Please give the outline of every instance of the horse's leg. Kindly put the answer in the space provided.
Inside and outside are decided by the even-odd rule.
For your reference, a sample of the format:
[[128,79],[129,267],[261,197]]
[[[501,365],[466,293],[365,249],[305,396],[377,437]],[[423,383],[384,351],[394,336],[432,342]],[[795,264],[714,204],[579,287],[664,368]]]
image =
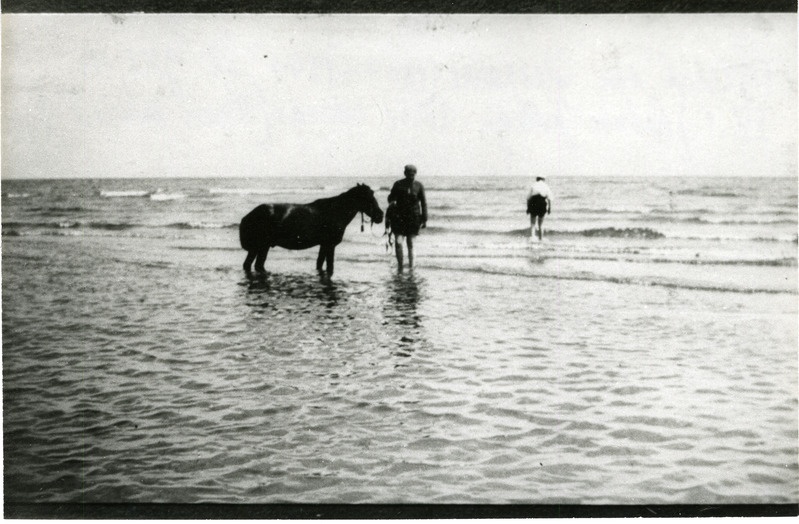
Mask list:
[[252,262],[256,257],[256,252],[254,251],[248,251],[248,252],[247,256],[243,265],[243,269],[247,272],[250,272]]
[[316,268],[320,273],[323,269],[323,265],[326,257],[326,247],[323,243],[320,247],[316,263]]
[[264,266],[269,250],[268,246],[262,250],[257,252],[255,263],[255,270],[259,272],[265,272],[265,268]]
[[332,275],[334,270],[334,263],[335,245],[331,245],[327,247],[326,261],[327,259],[327,267],[326,267],[328,275]]

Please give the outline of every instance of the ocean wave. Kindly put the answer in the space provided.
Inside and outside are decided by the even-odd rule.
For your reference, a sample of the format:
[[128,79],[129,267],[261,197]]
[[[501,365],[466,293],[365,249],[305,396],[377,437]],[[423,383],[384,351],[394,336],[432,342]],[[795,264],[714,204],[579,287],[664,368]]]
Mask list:
[[57,216],[67,214],[82,213],[87,212],[91,212],[94,210],[79,206],[70,206],[64,207],[52,206],[50,207],[36,207],[30,208],[26,211],[38,213],[42,216],[46,217],[51,216]]
[[674,194],[678,195],[691,196],[713,197],[724,198],[738,198],[747,196],[746,194],[728,191],[721,191],[714,189],[709,189],[686,189],[674,191]]
[[177,200],[186,198],[186,195],[182,193],[165,193],[157,192],[149,195],[149,198],[154,201],[166,201]]
[[[546,232],[548,236],[572,237],[576,236],[591,237],[626,238],[649,239],[658,239],[666,237],[663,233],[649,228],[622,228],[608,227],[606,228],[596,228],[572,231],[560,230],[550,230]],[[432,233],[454,233],[480,235],[530,236],[530,231],[529,227],[507,231],[498,231],[467,229],[454,229],[436,226],[429,226],[426,230]]]
[[664,234],[650,228],[622,228],[608,227],[606,228],[599,228],[583,230],[575,232],[554,231],[550,234],[563,236],[570,235],[575,235],[587,237],[631,238],[646,239],[654,239],[665,238]]
[[5,197],[11,199],[19,199],[30,198],[31,195],[28,193],[3,193],[3,197]]
[[521,186],[511,187],[513,186],[503,187],[499,187],[489,184],[477,184],[449,186],[436,186],[432,184],[425,184],[425,190],[428,192],[474,192],[481,193],[487,191],[494,193],[515,192],[523,193],[530,189]]
[[425,230],[426,232],[434,234],[464,234],[481,236],[488,235],[524,236],[529,236],[530,232],[530,228],[519,229],[508,231],[496,231],[476,229],[467,229],[451,228],[439,226],[427,226]]
[[771,225],[790,224],[797,224],[796,218],[765,218],[761,219],[757,218],[749,220],[744,219],[734,220],[719,218],[711,218],[695,216],[689,217],[671,217],[654,215],[650,217],[637,217],[634,221],[650,221],[653,219],[666,219],[672,222],[686,224],[701,224],[721,226]]
[[[799,243],[799,235],[793,234],[776,234],[772,236],[736,236],[732,235],[722,236],[712,233],[705,235],[671,233],[667,235],[655,229],[642,227],[623,228],[607,227],[576,230],[563,230],[551,229],[546,231],[547,237],[573,238],[577,237],[594,238],[610,238],[652,240],[668,238],[673,239],[726,242],[735,241]],[[495,230],[462,228],[452,228],[440,226],[427,226],[426,231],[433,234],[458,234],[480,236],[489,236],[493,235],[517,237],[530,237],[530,227],[510,230]]]
[[198,222],[178,222],[170,224],[164,227],[175,229],[187,230],[198,229],[222,229],[239,228],[239,223],[220,223]]
[[255,195],[269,195],[292,194],[325,194],[330,193],[330,197],[339,194],[347,190],[349,188],[337,186],[316,186],[312,187],[290,188],[212,188],[208,189],[208,193],[212,195],[238,195],[242,196]]
[[728,225],[780,225],[797,224],[797,219],[781,219],[777,218],[769,219],[745,220],[718,220],[703,218],[699,218],[691,222],[701,224]]
[[[634,215],[647,214],[655,212],[669,212],[666,206],[655,207],[651,206],[611,206],[609,207],[585,207],[567,208],[562,211],[566,213],[609,215],[620,215],[618,214],[628,215],[632,214]],[[695,212],[710,212],[710,210],[691,210]]]
[[[75,229],[63,229],[61,230],[46,230],[38,233],[38,235],[45,236],[51,236],[60,237],[64,236],[68,237],[79,236],[85,236],[85,230]],[[27,233],[19,232],[21,233],[16,236],[34,236]]]
[[[623,251],[605,254],[598,253],[570,254],[558,251],[556,246],[550,245],[550,249],[545,253],[535,252],[535,256],[542,260],[571,260],[630,263],[635,264],[665,264],[711,266],[796,267],[797,262],[796,258],[779,258],[745,259],[741,258],[723,259],[672,257],[674,258],[641,256],[636,258]],[[500,257],[504,260],[512,259],[519,260],[528,260],[531,256],[529,245],[503,245],[496,244],[492,245],[468,246],[472,249],[484,248],[484,252],[470,253],[459,252],[442,254],[434,253],[427,253],[426,258],[430,260],[459,260],[488,261]],[[365,255],[342,256],[341,259],[356,262],[369,262],[374,260],[376,255],[372,254]],[[178,249],[201,249],[218,250],[227,248],[211,247],[196,248],[192,247],[182,248]],[[232,247],[228,250],[241,250],[237,247]],[[463,246],[453,246],[458,248]]]
[[101,190],[99,194],[104,198],[148,198],[153,201],[166,201],[183,199],[188,196],[184,193],[177,192],[171,193],[158,189],[154,191],[142,190]]
[[[797,260],[794,258],[753,259],[703,259],[699,258],[689,259],[676,259],[654,258],[646,262],[659,263],[675,263],[691,265],[712,265],[735,266],[781,267],[791,267],[797,265]],[[627,261],[635,261],[633,260],[624,260]]]
[[[593,219],[597,216],[624,216],[632,219],[645,220],[691,221],[700,220],[706,220],[710,223],[728,223],[735,224],[748,222],[738,216],[752,217],[754,223],[767,223],[789,221],[795,222],[797,213],[796,206],[751,207],[740,213],[734,213],[735,219],[725,218],[733,215],[728,211],[703,207],[693,208],[671,208],[667,206],[632,206],[588,207],[584,206],[572,207],[559,207],[558,218],[565,216],[575,219],[579,219],[581,215]],[[491,212],[484,211],[484,216],[493,216]]]
[[679,237],[679,238],[687,240],[693,240],[717,242],[739,241],[744,242],[748,241],[753,242],[770,242],[793,243],[799,243],[799,235],[793,234],[776,235],[768,237],[764,236],[755,236],[753,237],[741,236],[695,235],[696,234]]
[[[604,221],[644,223],[656,224],[660,223],[671,224],[679,224],[705,226],[745,226],[794,225],[798,224],[797,217],[785,213],[780,216],[759,217],[732,219],[720,217],[684,216],[651,213],[643,215],[614,217]],[[592,215],[582,215],[565,212],[558,215],[557,220],[564,223],[595,221],[603,219],[602,214]],[[434,217],[449,220],[486,220],[485,216],[462,214],[456,214],[450,215],[440,214]],[[495,215],[491,218],[508,217],[512,215]]]
[[175,249],[182,251],[224,251],[243,252],[241,246],[175,246]]
[[721,217],[712,217],[696,215],[672,215],[668,214],[652,213],[652,214],[630,218],[633,221],[663,221],[671,223],[676,223],[714,225],[766,225],[797,224],[797,218],[794,213],[773,213],[766,217],[757,217],[732,219]]
[[147,197],[151,195],[151,191],[141,190],[101,190],[99,194],[101,197],[108,198],[140,198]]
[[561,253],[555,253],[545,258],[552,259],[583,260],[596,261],[608,261],[641,264],[676,264],[706,266],[744,266],[767,267],[792,267],[797,266],[797,259],[786,257],[754,259],[735,258],[729,259],[693,257],[695,258],[677,257],[671,258],[642,256],[637,258],[623,255],[615,256],[611,254],[605,256],[588,254],[584,255],[565,255]]
[[[131,223],[94,222],[91,222],[89,223],[76,223],[67,227],[73,228],[86,227],[90,229],[94,229],[114,231],[119,231],[131,229],[136,227],[140,227],[139,225]],[[60,223],[58,227],[64,227]]]
[[60,221],[59,222],[39,223],[28,223],[12,222],[7,224],[3,224],[3,227],[16,228],[47,229],[78,229],[82,228],[112,231],[121,231],[137,227],[136,224],[123,223],[101,222]]
[[119,231],[137,228],[158,229],[162,228],[167,229],[189,230],[190,229],[217,229],[238,228],[239,224],[235,223],[191,222],[178,222],[161,225],[144,224],[123,222],[108,222],[94,221],[90,222],[72,221],[44,222],[6,222],[2,224],[3,228],[14,229],[77,229],[81,228],[114,231]]
[[748,294],[797,294],[797,290],[787,290],[740,285],[740,286],[696,282],[664,277],[627,277],[586,272],[563,274],[528,272],[521,272],[517,269],[486,266],[486,265],[471,267],[452,267],[444,264],[424,263],[426,269],[446,271],[456,271],[492,275],[511,276],[515,277],[571,281],[580,281],[603,282],[626,285],[648,286],[697,291],[726,292]]
[[[515,216],[515,213],[508,213],[500,215],[499,213],[491,214],[493,215],[487,217],[485,212],[476,212],[472,213],[466,212],[461,212],[443,213],[437,212],[439,213],[432,213],[433,217],[433,220],[458,221],[468,221],[479,220],[483,221],[494,218],[503,217],[509,218]],[[441,209],[437,210],[441,212]]]

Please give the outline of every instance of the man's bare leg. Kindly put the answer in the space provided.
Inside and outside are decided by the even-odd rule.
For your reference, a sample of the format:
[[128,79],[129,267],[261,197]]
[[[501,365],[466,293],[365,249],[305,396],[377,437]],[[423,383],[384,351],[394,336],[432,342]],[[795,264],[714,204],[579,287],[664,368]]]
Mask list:
[[404,239],[400,236],[395,236],[395,252],[399,271],[402,271],[403,267],[403,248],[402,244]]
[[543,225],[544,217],[543,215],[538,217],[538,237],[539,241],[543,240]]

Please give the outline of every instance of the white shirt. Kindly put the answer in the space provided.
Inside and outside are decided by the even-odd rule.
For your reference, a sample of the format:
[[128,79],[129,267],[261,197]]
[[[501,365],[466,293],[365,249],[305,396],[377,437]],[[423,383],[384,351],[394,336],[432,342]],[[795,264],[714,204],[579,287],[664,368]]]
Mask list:
[[551,197],[551,191],[549,187],[543,180],[540,180],[535,182],[532,186],[528,195],[528,199],[529,198],[535,195],[541,195],[542,197],[549,198]]

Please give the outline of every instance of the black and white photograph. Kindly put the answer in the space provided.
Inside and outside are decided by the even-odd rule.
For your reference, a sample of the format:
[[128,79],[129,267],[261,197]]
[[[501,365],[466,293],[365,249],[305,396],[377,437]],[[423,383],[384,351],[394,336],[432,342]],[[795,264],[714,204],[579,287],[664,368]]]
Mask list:
[[797,213],[797,13],[768,11],[731,13],[3,13],[2,18],[2,286],[3,494],[5,505],[109,504],[264,505],[694,506],[799,504]]

